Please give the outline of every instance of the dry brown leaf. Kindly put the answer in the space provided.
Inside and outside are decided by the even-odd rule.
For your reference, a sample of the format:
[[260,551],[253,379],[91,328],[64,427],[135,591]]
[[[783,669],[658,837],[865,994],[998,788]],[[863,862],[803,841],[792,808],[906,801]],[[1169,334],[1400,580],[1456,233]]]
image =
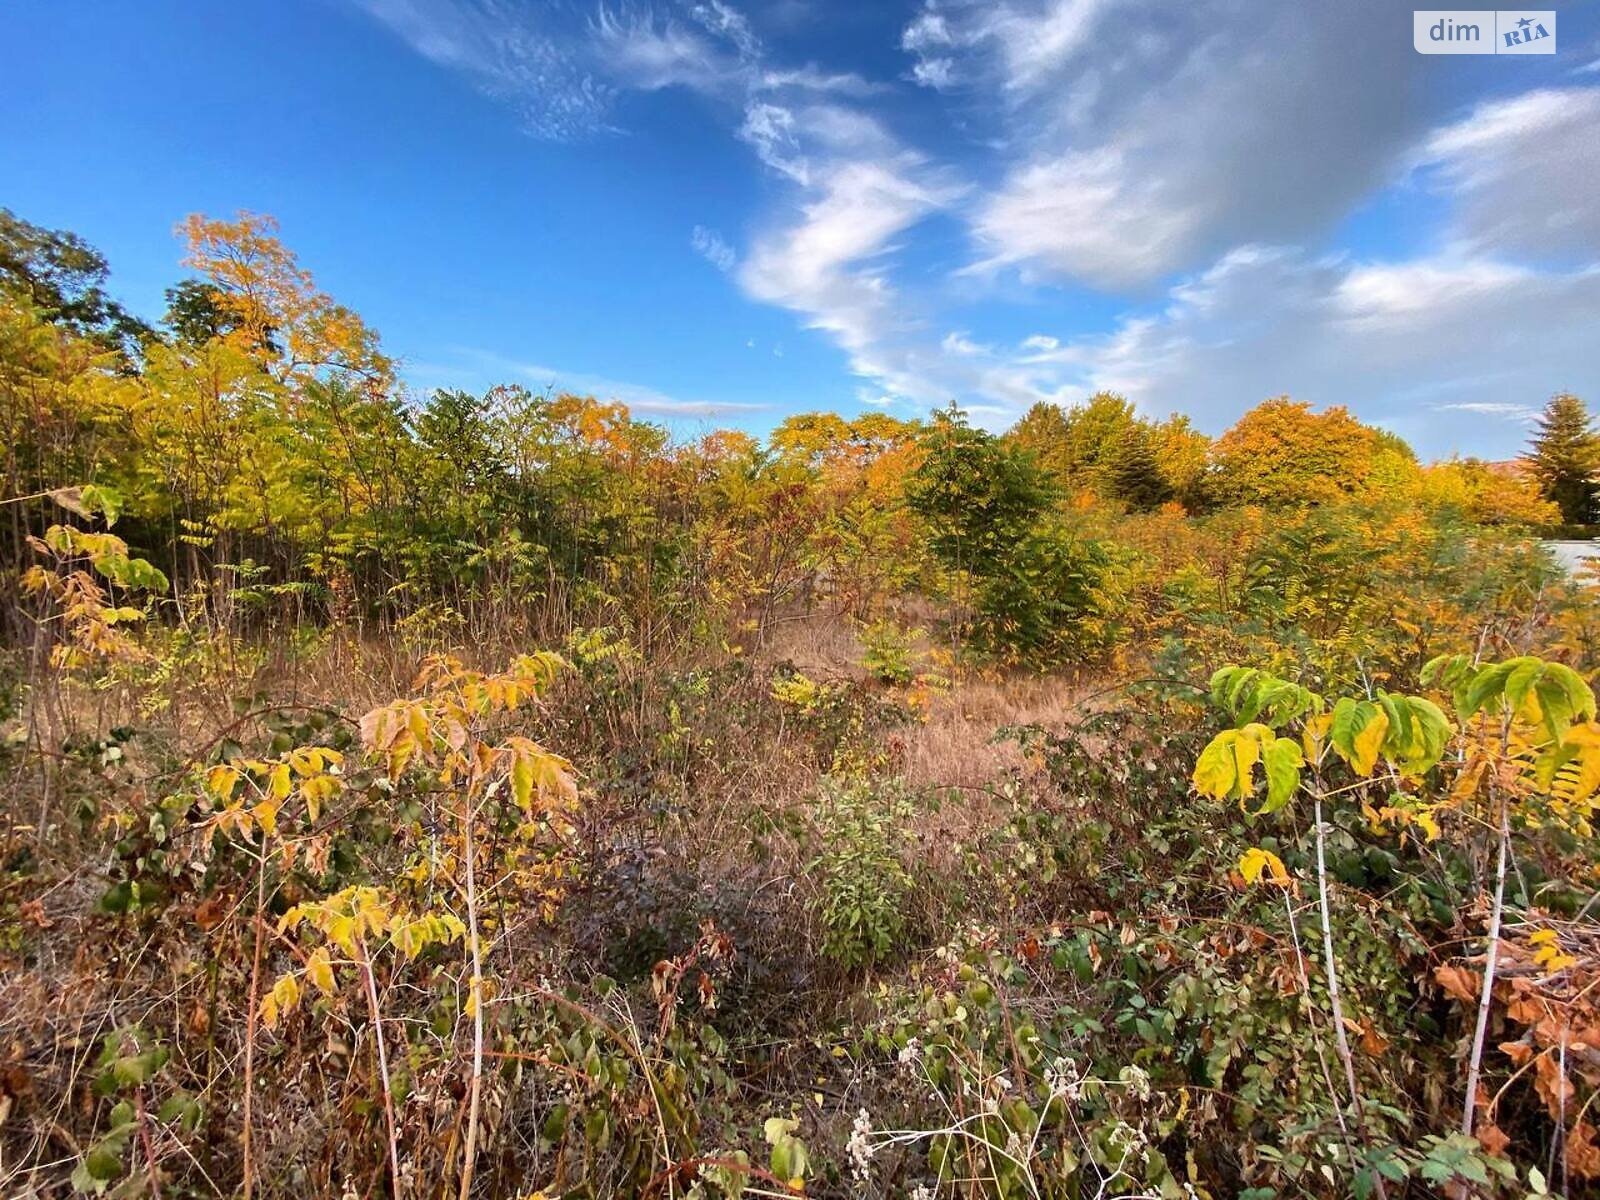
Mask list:
[[1481,989],[1481,979],[1477,974],[1456,964],[1445,964],[1434,969],[1434,979],[1451,997],[1468,1004],[1477,1003]]
[[1481,1146],[1491,1155],[1502,1156],[1510,1143],[1510,1137],[1495,1124],[1491,1122],[1479,1125],[1474,1132]]
[[1565,1141],[1565,1159],[1568,1170],[1576,1177],[1583,1179],[1600,1177],[1600,1147],[1596,1141],[1596,1127],[1587,1122],[1581,1122],[1568,1132]]
[[1552,1052],[1546,1050],[1535,1063],[1535,1087],[1543,1100],[1552,1119],[1560,1120],[1564,1112],[1570,1109],[1575,1090]]
[[1360,1045],[1363,1052],[1372,1057],[1378,1057],[1384,1054],[1389,1047],[1389,1041],[1378,1031],[1369,1018],[1364,1018],[1361,1023]]
[[1525,1066],[1532,1057],[1533,1049],[1526,1041],[1509,1041],[1500,1043],[1498,1048],[1510,1058],[1513,1064],[1519,1068]]
[[206,898],[196,907],[194,916],[195,922],[202,930],[208,931],[217,926],[225,917],[227,905],[224,896],[215,894]]

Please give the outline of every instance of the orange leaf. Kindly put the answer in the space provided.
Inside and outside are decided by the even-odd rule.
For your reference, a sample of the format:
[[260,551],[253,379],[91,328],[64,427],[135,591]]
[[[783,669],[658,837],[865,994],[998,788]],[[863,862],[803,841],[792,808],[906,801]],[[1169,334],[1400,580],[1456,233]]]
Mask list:
[[1476,974],[1463,967],[1451,963],[1434,968],[1434,979],[1451,997],[1468,1004],[1477,1003],[1481,992],[1481,978]]
[[1575,1089],[1553,1054],[1546,1050],[1535,1063],[1535,1087],[1544,1102],[1552,1118],[1559,1120],[1564,1112],[1571,1107]]
[[1571,1174],[1581,1179],[1600,1177],[1600,1146],[1596,1142],[1596,1128],[1587,1122],[1579,1122],[1567,1135],[1565,1142],[1565,1161]]
[[1505,1150],[1510,1142],[1510,1138],[1495,1123],[1486,1123],[1478,1126],[1474,1132],[1481,1146],[1490,1154],[1496,1156],[1503,1156]]

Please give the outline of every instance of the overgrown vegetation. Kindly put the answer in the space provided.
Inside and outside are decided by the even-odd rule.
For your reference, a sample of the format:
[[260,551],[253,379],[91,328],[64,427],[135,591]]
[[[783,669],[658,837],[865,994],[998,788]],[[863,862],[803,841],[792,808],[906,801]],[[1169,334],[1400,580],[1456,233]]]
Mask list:
[[1553,401],[1535,473],[1498,463],[1419,464],[1406,445],[1344,413],[1270,399],[1213,442],[1180,419],[1151,423],[1119,396],[1035,410],[1004,436],[976,429],[954,408],[918,422],[809,413],[758,439],[730,430],[682,443],[614,403],[521,391],[406,393],[372,329],[319,290],[261,217],[184,223],[193,268],[155,328],[108,299],[105,261],[79,240],[0,214],[0,443],[4,450],[6,642],[0,681],[0,1189],[5,1195],[232,1196],[1580,1196],[1600,1179],[1600,945],[1594,816],[1600,781],[1600,585],[1562,575],[1536,543],[1540,528],[1587,516],[1587,415],[1570,396]]

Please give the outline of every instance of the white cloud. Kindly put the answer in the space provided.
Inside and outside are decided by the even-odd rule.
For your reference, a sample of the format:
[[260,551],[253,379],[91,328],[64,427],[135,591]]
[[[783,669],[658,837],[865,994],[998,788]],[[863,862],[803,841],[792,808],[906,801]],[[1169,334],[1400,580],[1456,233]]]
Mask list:
[[858,403],[869,406],[887,408],[894,406],[896,402],[896,397],[865,386],[858,386],[855,390],[855,396]]
[[901,46],[907,53],[923,54],[955,45],[955,40],[946,17],[931,4],[908,24],[902,35]]
[[747,18],[741,13],[721,0],[706,0],[706,2],[693,4],[690,11],[693,17],[709,30],[725,38],[734,44],[742,55],[748,58],[758,56],[761,51],[760,43],[753,31]]
[[1019,267],[1030,281],[1061,276],[1115,289],[1143,285],[1197,265],[1246,239],[1297,240],[1325,229],[1386,180],[1425,126],[1426,109],[1414,99],[1412,79],[1425,63],[1400,32],[1388,37],[1395,10],[1386,0],[1303,6],[1263,0],[1174,0],[1141,6],[1105,0],[932,0],[901,39],[919,64],[954,60],[939,70],[941,87],[957,80],[1001,151],[1000,178],[972,215],[981,269]]
[[881,85],[875,84],[852,72],[825,72],[813,63],[801,67],[781,69],[763,68],[756,77],[755,86],[761,90],[774,91],[793,89],[803,92],[837,95],[856,98],[873,96],[885,90]]
[[945,335],[940,344],[942,350],[946,353],[963,357],[976,357],[992,353],[991,348],[974,342],[963,332],[951,331]]
[[621,93],[680,87],[728,102],[756,96],[816,95],[871,96],[877,88],[853,72],[826,72],[812,64],[773,67],[747,16],[722,0],[663,0],[658,4],[523,0],[349,0],[429,60],[462,73],[486,94],[516,109],[529,133],[548,140],[574,140],[612,129],[609,115]]
[[1474,247],[1544,257],[1573,254],[1600,259],[1600,206],[1595,197],[1600,175],[1600,86],[1536,90],[1480,103],[1466,117],[1437,131],[1423,144],[1418,164],[1434,173],[1455,199],[1453,236]]
[[[730,53],[697,31],[669,19],[660,19],[651,11],[626,10],[618,13],[602,7],[593,23],[594,46],[610,75],[622,86],[646,92],[674,86],[685,86],[700,90],[714,90],[728,85],[739,74],[739,52]],[[713,32],[727,32],[712,26]]]
[[[1507,452],[1506,432],[1555,388],[1600,392],[1590,341],[1599,316],[1600,206],[1591,199],[1600,170],[1600,87],[1549,88],[1490,100],[1441,122],[1416,73],[1440,66],[1416,55],[1387,0],[1304,6],[1260,0],[928,0],[900,37],[924,104],[945,109],[962,136],[962,172],[910,147],[889,125],[906,111],[857,74],[777,62],[744,14],[723,0],[661,0],[656,9],[605,7],[562,33],[552,28],[558,6],[513,5],[507,0],[354,0],[423,53],[512,104],[541,137],[573,137],[603,129],[618,93],[680,86],[705,96],[781,187],[742,260],[717,230],[696,226],[690,243],[754,300],[788,309],[844,352],[862,404],[924,408],[959,398],[984,422],[1002,426],[1040,398],[1070,403],[1102,387],[1122,391],[1151,412],[1188,411],[1215,430],[1267,396],[1286,391],[1319,404],[1343,403],[1432,451]],[[997,286],[1036,303],[1060,279],[1156,297],[1093,337],[1067,327],[984,345],[946,309],[955,294],[981,302]],[[1441,200],[1428,248],[1355,260],[1306,251],[1357,205],[1395,184],[1427,186]],[[911,285],[906,250],[940,216],[964,223],[975,249],[966,271]],[[644,412],[699,415],[734,409],[579,373],[560,384],[630,400]],[[552,383],[562,373],[523,366],[520,378]]]
[[1167,202],[1159,178],[1142,178],[1119,149],[1107,147],[1026,165],[1013,172],[1001,190],[984,202],[973,222],[973,233],[990,255],[969,269],[979,271],[1016,264],[1042,268],[1048,273],[1079,276],[1106,284],[1139,283],[1164,271],[1187,253],[1199,222],[1198,212]]
[[1600,315],[1600,268],[1540,271],[1488,260],[1435,258],[1386,263],[1354,263],[1279,247],[1247,246],[1226,254],[1208,270],[1174,287],[1158,312],[1127,317],[1107,336],[1074,339],[1032,358],[1053,365],[1081,389],[1124,392],[1150,413],[1187,412],[1204,427],[1219,430],[1256,402],[1284,392],[1319,405],[1344,404],[1364,418],[1400,433],[1425,453],[1474,452],[1503,456],[1516,449],[1505,441],[1504,421],[1562,388],[1595,394],[1600,390],[1600,364],[1591,353],[1592,330]]
[[1536,419],[1541,411],[1538,407],[1502,402],[1461,402],[1435,405],[1434,409],[1441,412],[1458,411],[1496,417],[1521,423],[1529,423]]
[[691,233],[691,247],[721,271],[726,272],[731,271],[737,261],[736,252],[717,231],[696,224]]
[[789,108],[764,100],[753,100],[745,110],[744,121],[738,132],[740,138],[753,147],[763,163],[803,185],[809,182],[809,167],[801,151],[795,128],[795,115]]
[[933,58],[919,61],[913,66],[912,77],[918,84],[938,90],[950,88],[955,83],[955,71],[954,60],[947,58]]
[[452,348],[450,363],[409,364],[405,373],[415,384],[426,385],[432,380],[447,381],[458,387],[463,378],[475,379],[482,388],[514,382],[536,389],[592,396],[603,401],[618,401],[626,405],[634,415],[667,419],[712,417],[763,410],[767,405],[680,397],[647,385],[619,380],[600,374],[524,361],[487,350],[460,346]]
[[574,54],[569,39],[551,28],[550,11],[494,0],[352,0],[430,61],[461,72],[486,94],[515,108],[528,132],[545,139],[564,140],[585,136],[602,129],[617,88],[583,56]]
[[1002,84],[1009,89],[1027,90],[1039,84],[1042,78],[1067,61],[1088,39],[1101,12],[1109,6],[1108,0],[1051,0],[1046,4],[1005,2],[974,3],[963,0],[929,0],[923,10],[905,27],[900,46],[918,60],[912,69],[915,79],[930,86],[947,87],[957,82],[957,54],[991,53],[1003,67]]
[[916,327],[903,313],[903,304],[888,281],[883,257],[891,248],[891,240],[931,212],[951,203],[960,190],[909,154],[896,161],[849,160],[831,164],[814,197],[802,204],[796,221],[771,231],[754,243],[739,273],[741,285],[750,297],[799,312],[810,327],[828,332],[850,357],[853,370],[900,394],[923,395],[928,391],[899,342]]

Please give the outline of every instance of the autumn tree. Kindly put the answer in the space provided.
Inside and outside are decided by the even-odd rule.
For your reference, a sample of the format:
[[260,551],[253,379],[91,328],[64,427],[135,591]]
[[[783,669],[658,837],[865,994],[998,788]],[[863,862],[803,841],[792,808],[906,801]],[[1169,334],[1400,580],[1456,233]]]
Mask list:
[[313,277],[277,238],[277,223],[271,218],[243,212],[231,222],[193,214],[179,227],[189,246],[185,264],[200,271],[210,288],[177,296],[181,308],[195,309],[197,296],[214,309],[213,327],[222,338],[260,359],[279,381],[325,372],[348,373],[372,389],[386,387],[392,378],[392,362],[379,351],[377,336],[357,315],[316,288]]
[[1545,497],[1559,508],[1562,520],[1569,524],[1586,524],[1595,520],[1600,499],[1600,441],[1584,402],[1570,392],[1552,396],[1539,420],[1531,449],[1532,469]]
[[1406,450],[1380,431],[1361,423],[1340,405],[1315,413],[1309,404],[1282,396],[1264,402],[1242,416],[1215,444],[1208,490],[1219,503],[1289,507],[1330,503],[1362,492],[1381,482],[1392,482],[1405,467]]
[[1521,464],[1496,464],[1469,457],[1446,460],[1423,468],[1419,476],[1420,497],[1427,506],[1454,508],[1472,521],[1485,525],[1534,526],[1557,524],[1562,518],[1559,508],[1544,497],[1540,484]]
[[1180,416],[1156,424],[1139,416],[1131,403],[1115,393],[1101,392],[1069,410],[1048,402],[1036,403],[1006,437],[1031,453],[1047,476],[1064,489],[1089,492],[1137,511],[1151,510],[1176,497],[1193,506],[1197,501],[1196,485],[1204,469],[1208,440]]
[[1033,455],[1041,469],[1064,487],[1103,491],[1106,471],[1122,444],[1131,437],[1140,423],[1131,403],[1119,395],[1102,391],[1084,403],[1065,410],[1046,401],[1035,404],[1010,433],[1009,438]]
[[79,236],[71,232],[47,229],[22,219],[8,209],[0,208],[0,288],[30,301],[41,317],[130,357],[137,354],[140,342],[151,335],[151,328],[110,297],[104,289],[110,272],[105,256]]
[[1192,512],[1204,506],[1204,483],[1212,439],[1195,428],[1187,415],[1175,414],[1151,427],[1151,435],[1156,461],[1171,498]]
[[930,547],[975,615],[970,632],[977,647],[998,657],[1018,659],[1039,670],[1065,659],[1086,657],[1104,648],[1114,634],[1105,608],[1103,587],[1112,563],[1104,546],[1082,536],[1055,509],[1056,490],[1026,449],[971,426],[954,406],[938,415],[922,441],[923,458],[907,483],[908,504],[928,523]]
[[1040,400],[1032,406],[1006,434],[1006,439],[1030,453],[1041,469],[1048,474],[1063,479],[1070,474],[1074,464],[1070,460],[1068,448],[1071,429],[1066,411],[1060,405]]
[[1173,498],[1174,490],[1162,469],[1155,433],[1147,426],[1140,422],[1132,426],[1111,450],[1101,468],[1103,486],[1110,497],[1126,504],[1134,511],[1150,511]]
[[[49,495],[58,489],[89,482],[111,471],[128,448],[127,420],[137,394],[137,383],[125,372],[126,360],[103,340],[56,321],[26,295],[0,287],[0,490],[0,517],[7,529],[1,555],[9,568],[19,568],[32,557],[26,546],[30,536],[41,536],[60,515]],[[0,576],[0,594],[9,594],[16,580],[9,570]]]
[[969,424],[964,413],[953,407],[938,414],[923,442],[924,459],[907,487],[910,504],[927,521],[934,551],[955,568],[983,573],[993,571],[1050,503],[1053,490],[1029,451]]
[[839,455],[850,440],[850,424],[840,415],[827,412],[796,413],[787,418],[772,432],[769,441],[774,451],[785,458],[811,466],[821,466],[826,459]]

